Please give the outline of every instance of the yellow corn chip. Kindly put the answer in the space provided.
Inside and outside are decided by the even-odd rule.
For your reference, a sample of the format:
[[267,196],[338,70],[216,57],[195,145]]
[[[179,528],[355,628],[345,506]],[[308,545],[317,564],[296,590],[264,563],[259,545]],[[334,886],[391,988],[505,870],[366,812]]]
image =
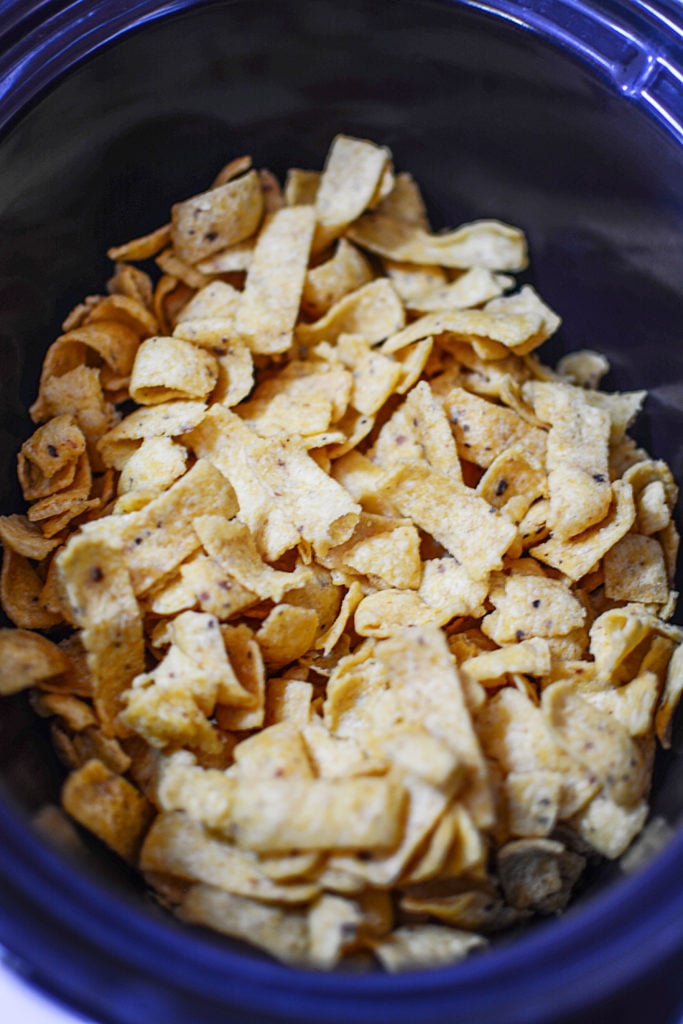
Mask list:
[[318,632],[319,620],[315,609],[295,606],[283,603],[272,610],[257,633],[256,638],[261,649],[266,666],[271,669],[279,669],[302,656],[311,648]]
[[518,574],[506,578],[503,590],[492,593],[488,596],[496,609],[482,620],[482,631],[498,644],[522,641],[530,637],[546,637],[565,636],[574,629],[582,626],[586,617],[586,610],[564,581],[540,577],[534,573],[530,575]]
[[603,521],[572,538],[565,541],[553,535],[547,540],[530,549],[530,553],[538,560],[561,571],[572,580],[578,580],[593,570],[604,555],[629,531],[635,520],[635,509],[630,485],[618,480],[611,485],[612,497],[611,508]]
[[231,820],[236,845],[261,852],[298,849],[311,850],[337,848],[372,850],[392,847],[400,834],[407,796],[401,785],[388,777],[359,777],[348,779],[276,779],[239,781],[236,789]]
[[[383,498],[391,502],[401,514],[407,517],[441,544],[465,567],[471,579],[484,579],[490,571],[501,567],[503,556],[516,536],[516,529],[510,522],[497,514],[496,510],[466,488],[418,463],[407,463],[389,471],[380,482],[379,489]],[[443,517],[443,508],[449,508],[448,520]]]
[[298,726],[302,726],[309,722],[311,717],[311,703],[313,695],[313,687],[311,683],[300,679],[280,678],[270,678],[267,685],[265,711],[265,725],[268,726],[289,720]]
[[656,713],[655,724],[657,735],[664,748],[670,748],[671,744],[672,719],[680,700],[683,689],[683,657],[680,645],[673,654],[669,663],[665,684],[658,709]]
[[171,236],[175,250],[180,258],[194,264],[220,250],[249,237],[257,228],[263,212],[263,195],[258,174],[252,169],[245,174],[173,206]]
[[308,901],[318,895],[318,886],[310,883],[295,883],[279,884],[262,874],[256,857],[212,836],[202,826],[177,811],[158,815],[147,835],[140,854],[140,868],[144,871],[162,871],[190,881],[199,881],[230,893],[264,902],[297,903]]
[[612,599],[648,603],[663,603],[668,599],[669,591],[667,574],[663,551],[656,539],[639,534],[630,533],[622,537],[604,556],[605,594]]
[[507,673],[521,673],[536,676],[546,676],[550,670],[550,651],[547,641],[539,637],[532,637],[494,651],[486,652],[464,661],[461,667],[468,675],[478,681],[495,680]]
[[420,313],[429,313],[452,309],[463,309],[475,307],[501,295],[503,291],[513,283],[512,279],[499,274],[495,274],[481,266],[475,266],[456,277],[453,281],[436,286],[424,291],[402,296],[411,310]]
[[335,303],[322,318],[310,324],[301,323],[296,327],[295,336],[299,343],[310,348],[324,341],[334,342],[343,334],[360,335],[370,344],[374,344],[386,338],[403,325],[405,316],[402,304],[391,283],[386,278],[378,278],[348,294]]
[[292,342],[292,334],[300,304],[314,227],[314,214],[309,206],[283,208],[274,214],[260,234],[249,268],[244,291],[242,292],[235,317],[235,331],[254,353],[271,354],[287,351]]
[[632,807],[624,807],[606,795],[600,793],[582,810],[572,820],[572,824],[578,833],[592,848],[605,857],[612,859],[620,856],[629,846],[635,837],[642,829],[647,818],[648,808],[644,801]]
[[489,467],[500,454],[514,446],[519,446],[543,466],[545,462],[546,436],[545,431],[532,427],[513,411],[467,392],[464,388],[456,387],[447,393],[444,399],[444,408],[453,429],[458,452],[461,458],[483,467]]
[[548,436],[547,458],[550,505],[549,525],[558,541],[568,540],[606,518],[611,502],[611,494],[608,461],[609,419],[606,413],[593,407],[584,397],[584,393],[560,384],[536,382],[533,386],[534,408],[540,418],[551,424]]
[[557,682],[543,691],[542,706],[545,716],[560,744],[578,761],[595,774],[609,797],[622,806],[632,807],[647,793],[648,775],[647,765],[640,748],[629,735],[626,729],[614,719],[604,716],[578,693],[571,682]]
[[559,810],[562,787],[562,775],[558,772],[541,770],[534,772],[510,772],[505,780],[504,788],[508,814],[508,821],[511,835],[521,837],[544,837],[551,833],[555,825]]
[[371,453],[374,462],[387,467],[399,462],[419,462],[424,459],[429,466],[457,483],[462,481],[461,467],[452,432],[443,408],[433,394],[427,382],[422,381],[411,390],[404,403],[400,406],[381,430]]
[[26,516],[15,514],[0,517],[0,539],[5,549],[9,549],[26,558],[38,561],[45,559],[58,545],[59,541],[54,538],[46,538],[37,526],[29,521]]
[[307,273],[302,295],[303,309],[310,318],[317,319],[325,315],[327,311],[347,294],[358,289],[372,280],[373,274],[367,260],[359,250],[345,239],[340,238],[334,254],[329,260],[310,269]]
[[106,733],[111,736],[117,732],[117,716],[122,707],[122,695],[134,678],[144,668],[144,645],[141,615],[120,545],[116,540],[82,532],[74,536],[57,557],[58,571],[76,623],[81,629],[80,637],[87,654],[87,662],[93,677],[95,706]]
[[280,601],[288,590],[300,587],[311,579],[311,571],[301,565],[293,572],[284,572],[274,569],[262,560],[247,526],[237,519],[229,520],[219,515],[204,515],[193,519],[193,527],[206,551],[221,568],[243,586],[260,597]]
[[171,235],[171,225],[167,224],[146,235],[115,247],[108,249],[107,254],[110,259],[115,261],[124,260],[144,260],[150,258],[169,243]]
[[64,414],[53,418],[40,428],[23,444],[18,457],[18,476],[25,500],[33,501],[69,487],[74,480],[78,460],[85,450],[85,439],[73,415]]
[[347,225],[356,220],[373,202],[381,185],[383,175],[391,159],[390,151],[371,142],[339,134],[333,141],[327,156],[326,164],[317,189],[315,199],[315,212],[317,224],[315,250],[320,250],[332,240],[340,235]]
[[399,261],[421,264],[437,264],[444,267],[465,269],[476,266],[503,271],[518,271],[526,265],[526,244],[523,234],[517,229],[497,221],[477,221],[450,232],[432,235],[419,226],[395,219],[379,212],[371,212],[363,215],[347,233],[348,237],[362,248]]

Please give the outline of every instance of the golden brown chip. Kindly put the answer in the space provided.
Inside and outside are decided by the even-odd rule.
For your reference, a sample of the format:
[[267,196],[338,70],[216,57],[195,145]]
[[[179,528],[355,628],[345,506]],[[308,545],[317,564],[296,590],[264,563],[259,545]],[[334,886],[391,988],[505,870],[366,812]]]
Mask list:
[[37,561],[42,561],[58,546],[59,540],[52,538],[46,538],[38,527],[29,521],[25,515],[11,514],[7,516],[0,516],[0,539],[5,549],[9,549],[26,558]]
[[171,225],[167,224],[146,235],[110,249],[106,252],[110,259],[115,261],[124,260],[144,260],[150,258],[167,245],[171,237]]
[[1,629],[0,634],[0,693],[4,696],[44,683],[67,672],[70,666],[69,660],[60,647],[38,633],[23,629]]
[[62,799],[65,810],[74,818],[96,835],[124,859],[134,864],[145,833],[154,815],[154,809],[147,799],[125,779],[111,771],[101,761],[91,760],[70,775],[63,788]]
[[27,558],[10,548],[5,547],[2,558],[2,569],[0,575],[0,594],[2,606],[7,616],[15,626],[29,630],[38,629],[49,629],[63,621],[62,613],[51,610],[43,599],[43,589],[44,583],[36,569]]

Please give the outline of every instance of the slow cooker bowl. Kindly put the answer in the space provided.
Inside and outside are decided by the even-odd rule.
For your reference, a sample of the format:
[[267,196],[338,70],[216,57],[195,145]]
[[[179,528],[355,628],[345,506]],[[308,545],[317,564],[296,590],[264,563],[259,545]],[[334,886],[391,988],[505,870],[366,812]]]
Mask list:
[[[422,185],[436,224],[451,225],[476,217],[496,217],[525,228],[532,252],[529,279],[563,317],[563,328],[545,354],[550,361],[566,351],[589,346],[605,352],[612,366],[608,388],[647,388],[650,394],[637,436],[683,480],[683,74],[680,62],[683,12],[675,0],[599,0],[587,5],[574,0],[273,0],[203,3],[151,0],[0,1],[0,354],[2,512],[19,507],[13,476],[15,451],[29,428],[24,410],[35,390],[41,357],[72,304],[100,287],[107,274],[106,247],[162,224],[171,201],[202,189],[227,158],[246,153],[278,174],[290,166],[320,166],[332,136],[341,130],[390,145],[399,168],[410,170]],[[676,1023],[683,1005],[683,828],[683,757],[679,735],[657,764],[652,808],[667,841],[633,872],[605,866],[564,916],[495,942],[487,952],[457,966],[391,976],[338,971],[328,975],[288,969],[233,941],[177,923],[146,895],[140,883],[92,840],[66,850],[57,831],[46,829],[44,808],[57,800],[61,775],[42,729],[19,696],[2,704],[0,719],[0,939],[30,976],[68,1004],[110,1024],[254,1024],[258,1022],[438,1024]]]

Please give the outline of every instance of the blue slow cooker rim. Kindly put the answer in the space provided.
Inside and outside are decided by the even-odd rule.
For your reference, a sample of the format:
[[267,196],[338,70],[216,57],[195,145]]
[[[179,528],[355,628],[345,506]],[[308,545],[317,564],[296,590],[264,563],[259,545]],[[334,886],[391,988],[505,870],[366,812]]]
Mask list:
[[[0,834],[3,840],[2,859],[5,876],[12,881],[12,898],[27,910],[26,918],[0,917],[0,941],[40,973],[44,953],[54,956],[54,947],[42,948],[40,924],[57,926],[66,948],[85,939],[89,953],[143,974],[152,982],[220,1000],[229,993],[232,1004],[251,1010],[281,1008],[290,1012],[293,998],[300,1002],[298,1021],[317,1021],[316,1010],[334,1000],[341,1004],[362,1001],[363,1009],[396,1000],[391,1019],[396,1024],[409,1020],[426,995],[454,1009],[462,1000],[485,999],[503,986],[513,1015],[517,997],[523,1000],[519,1024],[534,1024],[534,1003],[542,1013],[550,991],[565,1011],[589,1005],[627,980],[630,984],[682,943],[683,894],[680,890],[680,865],[683,854],[683,832],[679,831],[649,864],[622,878],[561,916],[458,965],[389,976],[378,972],[360,975],[296,970],[234,951],[193,929],[179,931],[93,881],[44,842],[11,807],[0,802]],[[648,914],[634,918],[633,907],[648,907]],[[354,1020],[365,1021],[358,1006]],[[518,1024],[516,1015],[505,1023]]]
[[[637,105],[661,128],[683,142],[683,23],[679,0],[418,0],[440,6],[465,6],[507,21],[538,36],[580,62]],[[202,7],[231,6],[244,0],[79,0],[0,0],[0,135],[65,74],[103,48],[156,21]]]
[[[542,38],[584,64],[644,110],[650,118],[679,140],[683,140],[683,23],[679,0],[418,0],[440,6],[465,6],[507,21]],[[0,135],[68,71],[119,39],[152,23],[199,7],[232,6],[243,0],[83,0],[0,0]]]
[[[680,883],[683,831],[679,831],[649,864],[551,922],[460,965],[392,976],[298,971],[232,951],[192,931],[178,933],[92,882],[42,841],[9,804],[0,801],[0,863],[13,888],[13,899],[27,911],[25,921],[0,915],[0,940],[38,970],[47,953],[35,920],[61,928],[66,948],[85,934],[89,948],[163,985],[223,998],[229,990],[231,1001],[247,1009],[290,1012],[297,999],[297,1019],[314,1021],[331,997],[341,1003],[365,999],[368,1006],[392,1006],[394,1023],[414,1019],[415,1007],[427,993],[448,1008],[463,998],[486,997],[486,985],[505,985],[513,1014],[516,991],[525,996],[520,1024],[534,1024],[534,1000],[540,1013],[551,988],[566,1010],[587,1005],[636,973],[643,974],[666,953],[682,947],[683,892]],[[589,7],[580,0],[440,0],[442,6],[457,3],[512,22],[540,36],[584,63],[635,102],[666,131],[683,143],[683,12],[675,0],[598,0]],[[75,0],[71,2],[0,0],[0,132],[6,130],[61,76],[111,42],[160,18],[235,0],[134,0],[122,6],[107,0]],[[585,37],[586,24],[599,26],[597,47]],[[648,915],[634,921],[631,906],[648,906]],[[42,53],[50,56],[39,65],[35,58]],[[145,948],[144,963],[136,953]],[[552,963],[552,972],[538,969]],[[622,54],[632,54],[625,66]]]

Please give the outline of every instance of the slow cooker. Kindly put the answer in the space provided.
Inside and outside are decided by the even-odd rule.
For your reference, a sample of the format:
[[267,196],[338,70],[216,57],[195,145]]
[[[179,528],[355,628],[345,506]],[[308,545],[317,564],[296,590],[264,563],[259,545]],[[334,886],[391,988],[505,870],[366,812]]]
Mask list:
[[[106,278],[106,246],[157,227],[174,199],[197,192],[227,159],[246,152],[278,174],[292,164],[319,167],[330,140],[339,130],[385,143],[421,183],[436,223],[453,225],[480,216],[501,218],[526,230],[531,252],[531,282],[564,319],[548,358],[585,346],[602,350],[613,368],[606,386],[650,392],[638,437],[683,480],[683,8],[677,0],[220,0],[0,0],[0,321],[3,513],[18,508],[13,475],[16,448],[29,429],[24,411],[35,390],[40,358],[69,308]],[[388,976],[379,972],[322,974],[283,967],[225,938],[179,924],[147,896],[141,884],[94,843],[65,844],[44,810],[58,799],[61,774],[46,737],[21,696],[4,702],[0,714],[0,940],[38,985],[104,1024],[343,1024],[571,1024],[679,1023],[683,1009],[683,752],[680,729],[657,764],[652,811],[658,837],[640,863],[605,865],[564,915],[495,942],[488,952],[456,966]]]

